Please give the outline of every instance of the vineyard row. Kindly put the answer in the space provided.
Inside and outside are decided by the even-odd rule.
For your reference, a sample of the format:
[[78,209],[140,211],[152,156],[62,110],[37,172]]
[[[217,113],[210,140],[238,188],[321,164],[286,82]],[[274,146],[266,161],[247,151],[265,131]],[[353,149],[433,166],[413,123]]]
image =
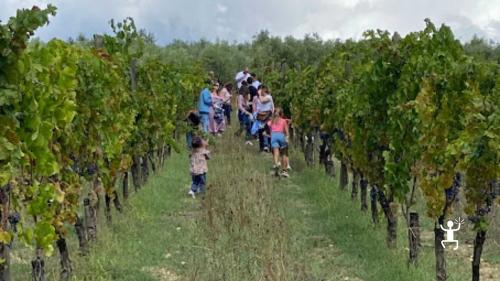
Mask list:
[[[327,56],[321,59],[317,64],[287,68],[286,64],[268,73],[268,82],[276,101],[290,114],[308,163],[313,164],[314,140],[322,139],[320,159],[329,173],[334,173],[332,156],[341,161],[340,184],[345,187],[350,169],[354,178],[353,196],[357,196],[357,185],[361,188],[362,209],[367,210],[367,188],[371,187],[373,219],[377,223],[377,200],[387,220],[387,239],[389,247],[395,248],[397,239],[397,210],[402,208],[408,227],[415,226],[417,215],[412,208],[416,205],[416,189],[420,189],[424,197],[427,214],[435,223],[436,280],[443,281],[447,279],[444,250],[440,245],[445,238],[441,225],[445,227],[457,198],[462,197],[467,203],[465,211],[476,232],[472,269],[472,280],[478,280],[482,249],[486,236],[492,208],[499,203],[500,141],[500,66],[498,61],[478,61],[465,54],[462,46],[447,25],[437,28],[427,19],[426,28],[403,37],[383,31],[367,31],[363,40],[342,42],[335,45]],[[419,243],[415,243],[414,231],[409,231],[410,262],[416,263]]]
[[204,73],[196,63],[177,65],[163,63],[158,48],[137,31],[133,20],[129,18],[119,23],[111,22],[112,35],[95,36],[92,46],[68,43],[55,39],[47,43],[28,42],[36,29],[46,24],[50,16],[55,14],[56,8],[50,5],[45,9],[36,8],[19,10],[6,24],[0,26],[0,218],[0,280],[10,280],[9,253],[16,237],[37,249],[32,264],[33,280],[44,280],[44,255],[51,255],[56,244],[61,256],[61,280],[67,280],[72,272],[66,239],[69,228],[75,227],[82,253],[87,251],[88,243],[96,238],[98,206],[105,202],[107,219],[111,222],[111,208],[113,203],[120,212],[122,208],[115,187],[119,178],[123,180],[123,194],[125,199],[129,196],[128,184],[130,175],[135,188],[139,188],[147,179],[149,171],[158,169],[171,149],[177,148],[173,135],[178,126],[180,118],[194,102],[203,83]]

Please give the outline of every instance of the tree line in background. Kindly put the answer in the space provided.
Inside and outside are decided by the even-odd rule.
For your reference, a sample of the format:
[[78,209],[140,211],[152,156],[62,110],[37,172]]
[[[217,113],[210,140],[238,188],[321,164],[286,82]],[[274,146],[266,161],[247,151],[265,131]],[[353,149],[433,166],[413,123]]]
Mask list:
[[[323,57],[328,54],[336,47],[355,41],[349,40],[345,41],[337,40],[322,40],[317,34],[307,35],[301,40],[290,36],[284,38],[273,36],[267,31],[262,31],[253,37],[252,42],[242,43],[232,43],[225,41],[218,41],[212,42],[205,40],[194,42],[186,42],[177,40],[162,48],[165,59],[172,62],[181,61],[188,62],[196,59],[203,65],[204,69],[214,71],[217,77],[224,83],[233,81],[236,71],[241,70],[245,66],[249,66],[252,72],[256,73],[260,80],[265,80],[275,69],[293,68],[310,65],[318,64]],[[475,36],[472,40],[463,44],[464,52],[478,59],[497,62],[500,58],[500,45]]]
[[[160,48],[162,57],[166,62],[175,63],[189,63],[193,61],[199,61],[205,70],[214,72],[217,78],[224,83],[233,81],[235,73],[247,66],[263,80],[267,79],[268,75],[275,70],[287,67],[290,68],[318,64],[323,57],[331,52],[334,47],[356,41],[350,40],[323,40],[316,34],[307,35],[302,39],[298,39],[291,36],[285,37],[273,36],[267,31],[261,31],[249,42],[241,43],[218,40],[210,41],[203,39],[193,42],[188,42],[180,40],[175,40],[167,45]],[[481,38],[475,37],[469,41],[462,44],[465,52],[477,59],[488,61],[498,61],[500,57],[500,44]],[[74,39],[70,39],[70,42],[82,42],[92,44],[83,34]],[[140,29],[141,34],[146,37],[149,42],[155,42],[154,35]]]

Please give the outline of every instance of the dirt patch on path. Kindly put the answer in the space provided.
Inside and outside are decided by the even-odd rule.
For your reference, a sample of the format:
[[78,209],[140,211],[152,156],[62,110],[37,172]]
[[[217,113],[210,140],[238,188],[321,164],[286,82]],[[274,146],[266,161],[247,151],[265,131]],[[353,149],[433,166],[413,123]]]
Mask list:
[[[480,267],[481,280],[486,281],[497,281],[500,275],[500,264],[494,264],[487,261],[488,260],[481,259],[481,269]],[[461,243],[459,247],[456,251],[448,251],[446,255],[454,256],[463,259],[467,263],[472,262],[473,256],[473,239],[469,239]],[[432,248],[434,247],[434,233],[431,231],[422,231],[421,236],[422,246]]]
[[156,266],[154,267],[144,267],[142,270],[145,272],[147,272],[153,276],[156,280],[163,281],[174,281],[181,280],[179,275],[172,271],[164,267]]

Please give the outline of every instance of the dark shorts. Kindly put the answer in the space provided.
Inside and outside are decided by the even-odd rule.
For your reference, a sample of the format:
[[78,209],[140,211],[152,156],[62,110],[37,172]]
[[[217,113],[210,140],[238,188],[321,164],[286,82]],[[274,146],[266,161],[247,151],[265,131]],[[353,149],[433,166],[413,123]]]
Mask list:
[[191,190],[196,193],[200,193],[205,192],[206,178],[206,173],[204,174],[192,175],[192,181]]

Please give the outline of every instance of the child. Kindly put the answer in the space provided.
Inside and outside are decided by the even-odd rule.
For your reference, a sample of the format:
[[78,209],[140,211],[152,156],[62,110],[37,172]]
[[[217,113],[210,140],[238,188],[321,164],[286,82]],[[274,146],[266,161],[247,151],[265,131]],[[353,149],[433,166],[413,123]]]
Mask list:
[[[271,133],[271,145],[274,158],[274,169],[282,167],[281,176],[287,177],[289,176],[287,171],[288,165],[288,141],[289,131],[288,124],[287,120],[283,118],[283,112],[281,108],[276,108],[271,119],[268,123]],[[279,162],[280,152],[282,155],[282,159],[281,163]]]
[[208,146],[208,142],[197,136],[193,137],[192,144],[192,153],[190,156],[190,170],[192,178],[192,183],[190,191],[187,193],[194,198],[196,193],[205,193],[206,178],[206,174],[208,170],[207,161],[210,157],[210,152],[207,150]]

